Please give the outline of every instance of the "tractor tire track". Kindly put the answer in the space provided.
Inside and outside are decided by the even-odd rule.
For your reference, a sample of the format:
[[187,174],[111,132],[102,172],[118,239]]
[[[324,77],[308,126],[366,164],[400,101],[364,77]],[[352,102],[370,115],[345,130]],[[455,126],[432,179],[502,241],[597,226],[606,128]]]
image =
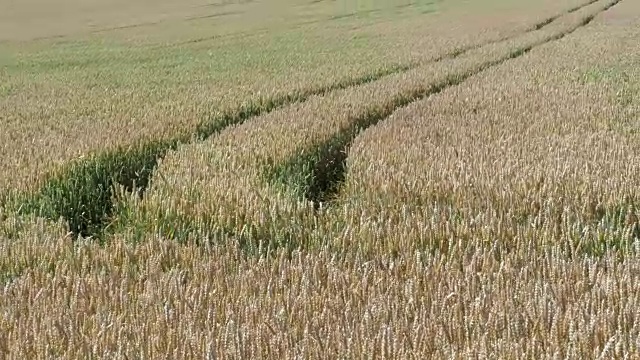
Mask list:
[[[295,184],[299,188],[305,189],[299,195],[312,202],[317,209],[322,203],[329,202],[338,195],[341,183],[346,179],[346,162],[351,144],[361,131],[373,126],[389,117],[396,111],[413,103],[437,94],[450,87],[457,86],[469,78],[509,60],[517,58],[526,54],[534,48],[559,40],[569,35],[592,22],[597,15],[608,10],[622,0],[616,0],[609,3],[600,10],[583,18],[575,27],[551,37],[546,41],[534,44],[517,49],[500,59],[483,64],[474,71],[449,78],[442,82],[434,85],[422,93],[416,93],[399,100],[392,109],[355,120],[353,125],[338,134],[333,138],[317,146],[317,150],[311,152],[307,158],[295,158],[281,166],[291,172],[298,172],[307,171],[307,174],[295,176],[295,178],[303,178],[311,180],[306,184]],[[555,18],[543,24],[538,31],[552,23],[559,18]],[[282,173],[283,169],[277,169],[275,173]],[[595,4],[597,1],[590,1],[587,5]],[[569,13],[575,13],[580,9],[574,9]]]
[[[62,217],[68,222],[71,231],[76,235],[100,237],[106,226],[114,220],[114,189],[120,185],[128,192],[136,192],[142,196],[159,161],[171,150],[176,149],[178,145],[206,139],[227,127],[244,122],[254,117],[268,113],[291,104],[304,102],[313,96],[322,96],[335,91],[357,87],[380,80],[386,77],[415,69],[421,64],[417,63],[397,66],[353,79],[349,79],[320,88],[304,90],[241,107],[234,111],[211,119],[205,119],[187,136],[180,136],[166,140],[152,140],[103,152],[83,160],[70,163],[52,175],[36,193],[20,194],[9,201],[17,213],[30,213],[56,220]],[[317,163],[314,168],[323,168],[333,175],[326,179],[316,177],[306,195],[314,202],[321,202],[334,191],[336,181],[343,175],[344,171]],[[328,149],[329,158],[334,159],[334,163],[343,164],[336,149],[344,149],[355,136],[355,129],[372,125],[390,114],[381,113],[374,117],[358,120],[354,128],[340,135],[341,140],[323,148]],[[489,41],[482,44],[456,49],[426,63],[434,63],[459,58],[472,51],[501,41]],[[462,79],[453,80],[399,101],[394,109],[458,83]],[[564,13],[536,24],[528,31],[508,38],[504,41],[544,29],[568,12]],[[582,7],[589,6],[590,2]]]
[[291,249],[308,244],[320,231],[327,206],[322,206],[340,189],[340,179],[345,177],[344,160],[351,144],[361,129],[373,126],[399,109],[461,83],[485,70],[526,54],[532,49],[562,38],[590,23],[594,17],[617,3],[603,0],[586,9],[557,19],[528,35],[461,54],[454,58],[419,67],[408,72],[358,87],[334,92],[257,118],[250,123],[226,130],[219,136],[205,143],[185,146],[166,160],[156,174],[158,180],[140,204],[134,204],[132,213],[139,214],[134,227],[179,240],[194,235],[199,239],[222,238],[236,238],[248,253],[259,253],[263,250],[279,248]]

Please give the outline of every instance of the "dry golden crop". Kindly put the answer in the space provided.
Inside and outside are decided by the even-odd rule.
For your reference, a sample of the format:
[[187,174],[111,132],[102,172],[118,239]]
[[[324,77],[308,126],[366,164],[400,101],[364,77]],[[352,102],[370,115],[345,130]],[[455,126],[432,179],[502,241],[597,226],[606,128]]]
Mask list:
[[[346,179],[341,196],[352,210],[343,210],[335,216],[353,218],[374,218],[368,231],[398,237],[398,232],[419,233],[424,242],[433,242],[439,223],[433,221],[433,208],[450,214],[458,225],[448,229],[444,239],[483,233],[493,240],[506,242],[508,246],[517,246],[514,242],[529,241],[561,246],[570,253],[583,252],[597,254],[614,248],[624,253],[640,246],[640,226],[637,206],[640,165],[635,149],[640,139],[636,130],[639,105],[637,101],[638,84],[631,80],[638,75],[633,54],[640,53],[640,48],[635,41],[638,31],[608,18],[628,12],[633,19],[635,6],[625,3],[611,10],[575,35],[534,49],[528,55],[483,72],[459,86],[403,109],[375,127],[370,128],[355,140],[349,154]],[[407,241],[397,245],[401,247],[417,243],[412,236],[399,236]],[[390,221],[398,226],[379,226]]]
[[[516,25],[509,21],[479,22],[492,8],[464,15],[457,0],[446,6],[425,4],[374,12],[369,16],[354,16],[332,20],[327,18],[348,14],[352,11],[324,3],[308,6],[321,8],[316,23],[300,24],[292,17],[309,10],[306,6],[275,6],[274,9],[296,8],[285,13],[284,25],[274,16],[264,16],[264,5],[253,3],[227,5],[249,15],[229,19],[221,29],[216,18],[203,18],[194,23],[184,19],[190,12],[218,13],[226,7],[196,10],[183,4],[180,11],[172,9],[178,6],[165,1],[147,15],[141,15],[148,2],[139,0],[128,5],[130,20],[126,11],[116,13],[105,11],[101,3],[93,1],[80,10],[75,21],[62,21],[57,17],[33,30],[47,33],[31,35],[22,29],[26,20],[35,20],[28,1],[12,4],[0,20],[4,30],[0,34],[17,34],[0,45],[0,63],[2,79],[0,83],[0,111],[3,127],[0,137],[3,153],[0,165],[11,176],[0,176],[0,194],[13,190],[32,191],[59,169],[79,158],[153,141],[186,140],[204,127],[221,123],[231,115],[271,108],[269,104],[295,101],[331,89],[357,84],[408,68],[424,59],[428,60],[458,49],[513,35],[579,3],[575,0],[546,1],[539,6],[525,5],[531,12]],[[81,21],[127,25],[150,22],[169,11],[177,18],[145,26],[93,33]],[[69,38],[21,42],[16,39],[72,33]],[[259,15],[270,20],[260,26],[251,21]],[[59,9],[69,8],[73,0],[64,0]],[[512,14],[518,6],[502,4]],[[176,35],[178,39],[159,36],[165,32]],[[188,4],[195,6],[203,3],[195,0]],[[73,12],[59,16],[74,17]],[[58,32],[49,28],[64,27]],[[371,4],[372,11],[380,7]],[[249,28],[242,33],[237,28]]]
[[[13,255],[31,258],[31,265],[3,286],[0,301],[0,351],[7,358],[156,358],[160,359],[239,358],[503,358],[634,358],[639,352],[638,284],[640,269],[638,261],[621,262],[607,256],[599,259],[571,258],[533,246],[524,246],[506,256],[487,246],[477,246],[478,241],[453,246],[449,254],[437,254],[402,252],[396,256],[382,255],[370,261],[348,251],[340,254],[327,250],[280,253],[271,258],[248,257],[228,238],[222,247],[151,238],[137,245],[117,237],[104,247],[92,241],[75,242],[36,227],[22,231],[22,236],[33,240],[16,245]],[[48,248],[58,260],[49,265],[46,251],[34,256],[31,249]]]
[[[241,125],[229,128],[207,141],[184,146],[167,156],[157,170],[156,178],[141,204],[137,204],[134,213],[145,218],[138,221],[151,227],[150,231],[180,237],[185,232],[196,231],[206,236],[209,232],[230,232],[248,239],[250,247],[262,242],[275,246],[306,242],[318,226],[317,206],[334,181],[331,177],[340,165],[334,163],[359,128],[370,126],[390,114],[398,107],[456,84],[482,70],[521,55],[533,47],[555,39],[573,31],[613,2],[601,1],[557,18],[539,29],[520,36],[461,53],[457,56],[426,64],[400,74],[390,76],[361,86],[334,92],[257,117]],[[329,223],[331,227],[342,227],[346,220],[339,218]]]
[[[638,72],[640,6],[630,0],[536,1],[493,0],[484,9],[465,1],[447,0],[437,7],[440,15],[417,15],[416,10],[432,11],[433,5],[396,6],[393,15],[378,9],[346,9],[338,19],[323,1],[282,10],[283,21],[269,15],[261,2],[212,6],[266,16],[241,34],[233,31],[234,14],[222,16],[221,24],[191,26],[180,19],[196,11],[161,0],[156,10],[147,12],[134,0],[123,13],[105,13],[100,27],[136,26],[106,31],[92,40],[133,38],[142,47],[119,72],[110,67],[82,68],[102,56],[118,58],[132,49],[59,42],[60,59],[36,58],[59,50],[32,50],[58,40],[39,40],[9,47],[28,49],[21,71],[4,66],[0,52],[0,76],[11,79],[0,84],[0,136],[16,142],[4,142],[2,188],[27,190],[0,207],[0,359],[150,358],[155,359],[321,359],[640,358],[640,230],[636,210],[639,164],[636,154],[640,110]],[[201,66],[213,61],[200,56],[219,39],[219,50],[264,41],[261,25],[275,32],[306,29],[322,35],[306,44],[286,45],[286,40],[305,38],[284,36],[273,51],[313,50],[286,74],[288,54],[269,73],[263,60],[238,68],[222,62],[220,82],[204,77]],[[393,54],[385,57],[356,40],[343,46],[325,39],[353,27],[348,35],[376,34]],[[114,98],[85,92],[97,72],[128,100],[126,112]],[[88,30],[70,20],[68,26],[47,25],[82,39]],[[215,99],[213,86],[237,81],[226,100]],[[190,116],[221,103],[209,125]],[[143,146],[85,156],[90,153],[133,143],[146,138]],[[164,67],[193,71],[175,82]],[[222,39],[201,37],[220,27],[233,35]],[[28,132],[18,141],[21,120],[35,120]],[[103,123],[91,121],[96,109],[108,109]],[[150,178],[150,187],[142,194],[128,192]],[[144,114],[124,133],[129,114]],[[58,161],[64,170],[49,178],[46,174]],[[67,168],[70,153],[87,157]],[[337,63],[371,55],[365,64]],[[263,98],[248,95],[262,86],[269,89]],[[77,129],[78,141],[67,141],[67,130]],[[66,68],[39,73],[43,65]],[[300,90],[304,97],[277,96]],[[238,60],[233,52],[215,59]],[[506,13],[522,25],[510,26]],[[408,65],[385,72],[389,64]],[[80,107],[86,99],[101,104]],[[306,14],[301,23],[289,16]],[[105,6],[90,0],[87,8]],[[69,55],[87,53],[73,62]],[[334,29],[321,27],[339,21]]]

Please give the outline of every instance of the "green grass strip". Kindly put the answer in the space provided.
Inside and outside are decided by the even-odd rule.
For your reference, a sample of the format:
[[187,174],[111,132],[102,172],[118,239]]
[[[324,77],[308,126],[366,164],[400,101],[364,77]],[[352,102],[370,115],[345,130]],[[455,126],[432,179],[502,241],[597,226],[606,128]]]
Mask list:
[[296,102],[302,102],[312,96],[319,95],[336,90],[368,83],[389,75],[409,70],[416,65],[395,65],[357,78],[347,79],[331,85],[270,98],[263,98],[239,107],[236,111],[204,120],[194,129],[192,134],[182,135],[166,140],[152,140],[95,154],[85,159],[71,162],[52,174],[39,190],[30,194],[21,194],[9,201],[19,214],[35,214],[55,221],[61,217],[68,222],[70,230],[76,235],[102,237],[104,228],[114,221],[114,192],[117,185],[122,185],[128,192],[137,191],[141,196],[149,184],[151,176],[159,160],[163,158],[169,150],[175,149],[179,144],[203,140],[219,132],[228,126],[241,123],[252,117],[267,113],[277,108]]

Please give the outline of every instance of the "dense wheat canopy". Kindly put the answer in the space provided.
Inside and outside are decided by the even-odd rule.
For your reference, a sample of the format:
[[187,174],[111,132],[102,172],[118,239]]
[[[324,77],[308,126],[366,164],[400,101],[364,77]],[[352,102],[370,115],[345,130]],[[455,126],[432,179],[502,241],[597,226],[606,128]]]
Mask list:
[[154,1],[0,0],[0,269],[0,359],[238,359],[497,359],[632,359],[640,357],[640,131],[640,4],[631,0],[343,1],[270,0],[260,1]]

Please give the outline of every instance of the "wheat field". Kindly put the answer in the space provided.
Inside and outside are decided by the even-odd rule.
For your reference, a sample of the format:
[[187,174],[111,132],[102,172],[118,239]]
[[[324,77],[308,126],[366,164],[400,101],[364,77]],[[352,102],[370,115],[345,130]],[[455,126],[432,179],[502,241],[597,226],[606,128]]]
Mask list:
[[640,4],[631,0],[432,0],[362,1],[338,0],[154,1],[0,0],[0,256],[0,359],[640,359],[640,158],[636,155],[640,141]]

